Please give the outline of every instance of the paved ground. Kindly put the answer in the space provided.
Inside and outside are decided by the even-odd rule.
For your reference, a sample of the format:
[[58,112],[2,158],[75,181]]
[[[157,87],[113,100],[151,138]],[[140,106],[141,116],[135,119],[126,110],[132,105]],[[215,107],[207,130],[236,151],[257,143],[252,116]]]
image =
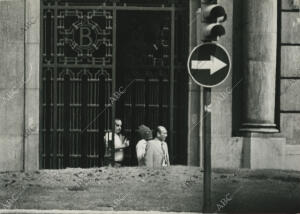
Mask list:
[[[27,173],[14,172],[0,173],[0,209],[10,209],[77,210],[89,210],[112,211],[123,211],[136,210],[178,212],[201,212],[202,204],[202,174],[198,167],[173,166],[165,169],[154,169],[129,167],[123,168],[111,168],[105,167],[101,168],[87,169],[46,170]],[[212,212],[264,212],[291,213],[300,212],[300,172],[266,170],[253,171],[243,170],[219,170],[214,171],[213,177],[212,202]]]
[[[24,210],[20,209],[17,209],[13,210],[0,210],[0,213],[11,214],[178,214],[179,212],[170,212],[152,211],[102,211],[82,210],[28,210],[30,209]],[[187,212],[180,212],[182,214],[193,214],[195,213]]]

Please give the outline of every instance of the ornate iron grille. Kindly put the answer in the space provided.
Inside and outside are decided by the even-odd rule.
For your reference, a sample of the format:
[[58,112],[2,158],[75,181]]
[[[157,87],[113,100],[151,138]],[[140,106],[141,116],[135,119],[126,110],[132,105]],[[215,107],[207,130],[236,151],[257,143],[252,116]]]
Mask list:
[[[130,165],[135,164],[135,145],[137,138],[135,131],[138,125],[145,124],[153,128],[160,124],[166,126],[169,131],[169,142],[170,155],[173,163],[185,164],[186,154],[186,143],[181,142],[185,140],[186,130],[180,124],[185,122],[186,91],[187,79],[185,71],[185,62],[187,54],[187,30],[183,27],[186,22],[185,10],[176,6],[179,1],[129,1],[107,0],[99,1],[43,0],[42,12],[42,83],[41,168],[90,167],[103,165],[105,149],[103,139],[105,132],[112,131],[113,119],[118,116],[123,120],[124,132],[131,140],[131,146],[126,156],[126,164]],[[126,93],[111,106],[112,95],[121,88],[126,88]]]

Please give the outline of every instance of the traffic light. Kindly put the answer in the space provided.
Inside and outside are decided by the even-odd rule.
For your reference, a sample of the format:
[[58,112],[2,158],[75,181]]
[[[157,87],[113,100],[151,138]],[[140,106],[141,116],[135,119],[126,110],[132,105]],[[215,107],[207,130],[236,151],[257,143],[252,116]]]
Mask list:
[[225,34],[225,28],[219,23],[226,21],[227,17],[225,10],[221,5],[217,4],[217,0],[202,0],[201,3],[201,10],[200,31],[200,37],[201,41],[205,42],[210,41],[215,41],[221,36]]

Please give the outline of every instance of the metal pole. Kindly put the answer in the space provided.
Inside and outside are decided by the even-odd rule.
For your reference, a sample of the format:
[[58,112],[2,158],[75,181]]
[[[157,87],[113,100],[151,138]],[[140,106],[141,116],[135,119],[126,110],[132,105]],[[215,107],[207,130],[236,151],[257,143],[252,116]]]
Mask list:
[[[203,92],[203,104],[204,108],[203,123],[204,146],[204,150],[203,154],[204,158],[203,162],[204,168],[203,191],[203,213],[207,213],[211,212],[211,108],[210,110],[211,102],[211,88],[208,88],[204,87]],[[216,3],[216,1],[214,0],[202,0],[201,3],[201,11],[202,11],[206,11],[205,10],[208,4]],[[203,12],[202,12],[201,17],[200,15],[201,20],[200,22],[205,19],[203,17]],[[200,26],[200,31],[203,30]]]
[[210,110],[211,102],[211,88],[204,88],[204,117],[203,115],[204,123],[204,166],[203,197],[203,212],[207,213],[211,211],[211,108]]
[[[116,89],[116,48],[116,18],[117,20],[116,13],[116,4],[114,1],[113,7],[114,5],[113,14],[113,56],[112,75],[112,96],[114,96]],[[111,154],[111,163],[113,167],[115,164],[115,119],[116,109],[115,102],[113,102],[112,105],[112,135]]]

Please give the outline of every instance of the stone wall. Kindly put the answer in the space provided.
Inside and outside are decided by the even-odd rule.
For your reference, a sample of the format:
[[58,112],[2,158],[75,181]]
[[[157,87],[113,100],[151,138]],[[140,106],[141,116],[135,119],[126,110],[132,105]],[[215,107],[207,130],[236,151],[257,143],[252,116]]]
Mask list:
[[23,169],[23,152],[24,144],[23,140],[24,118],[24,67],[25,63],[24,58],[24,32],[22,28],[24,27],[24,0],[10,0],[8,1],[0,1],[0,77],[0,115],[1,119],[0,128],[0,143],[1,147],[0,152],[0,167],[1,171],[14,170],[19,170]]
[[[235,33],[241,29],[234,28],[236,19],[239,14],[235,14],[237,4],[236,1],[220,0],[217,2],[224,7],[227,14],[227,19],[223,24],[227,33],[219,39],[218,43],[224,46],[230,55],[232,66],[231,73],[227,80],[220,85],[212,89],[212,166],[218,168],[222,167],[229,168],[239,168],[241,163],[242,155],[242,139],[239,137],[233,137],[233,114],[239,114],[239,112],[233,109],[233,93],[240,90],[243,82],[242,78],[235,74],[240,72],[237,66],[239,62],[236,57],[237,51],[235,46],[239,46],[240,40],[236,37],[240,35]],[[232,41],[236,38],[235,42]]]
[[[244,85],[239,83],[246,81],[242,60],[248,53],[243,51],[256,51],[251,49],[245,50],[245,38],[243,38],[243,28],[249,28],[254,23],[247,23],[240,11],[242,11],[243,3],[237,0],[233,1],[219,0],[218,3],[224,6],[228,14],[229,19],[224,23],[227,33],[219,41],[228,51],[232,58],[232,75],[225,83],[217,87],[212,90],[212,163],[213,167],[238,168],[243,167],[257,169],[271,168],[300,170],[300,147],[298,146],[300,143],[300,97],[298,92],[300,91],[300,66],[299,62],[300,50],[299,48],[300,42],[299,36],[300,32],[300,1],[294,0],[281,0],[282,4],[281,13],[278,14],[278,22],[281,22],[281,29],[279,26],[277,35],[279,43],[277,44],[278,52],[276,90],[268,95],[267,99],[276,95],[279,99],[276,102],[276,109],[268,107],[271,113],[280,119],[275,120],[279,133],[258,133],[261,131],[256,128],[251,128],[245,133],[240,132],[242,117],[246,108],[248,108],[242,88]],[[266,19],[268,14],[260,13],[262,17],[258,16],[252,16],[251,21],[255,23],[256,19]],[[249,98],[260,101],[258,105],[262,105],[266,100],[253,95]],[[271,70],[262,70],[256,69],[257,73],[268,71],[268,76]],[[274,10],[270,10],[269,16],[275,17],[272,12],[277,12]],[[257,2],[253,1],[249,1],[254,8]],[[269,130],[265,130],[262,125],[261,132],[266,132]],[[257,47],[258,55],[262,53]],[[249,91],[249,87],[243,89]],[[275,52],[276,44],[273,48]]]
[[[242,159],[243,139],[240,137],[233,137],[233,114],[238,116],[239,112],[232,106],[233,100],[233,93],[240,90],[242,83],[241,78],[236,75],[232,72],[226,81],[220,85],[212,89],[211,101],[212,107],[211,119],[212,123],[212,166],[218,168],[218,167],[233,168],[239,168],[241,164]],[[203,98],[203,89],[192,82],[190,82],[189,111],[189,119],[188,158],[188,164],[193,165],[202,166],[203,162],[203,118],[205,115],[203,112],[203,103],[201,102]],[[218,43],[224,46],[229,53],[232,60],[232,71],[235,70],[238,74],[238,65],[240,64],[233,54],[240,54],[236,51],[232,51],[235,47],[240,45],[238,42],[233,43],[233,39],[238,39],[234,33],[237,29],[232,28],[236,19],[233,18],[239,14],[234,13],[234,6],[240,0],[220,0],[217,2],[225,8],[228,18],[223,24],[226,30],[226,34],[219,39]],[[190,0],[190,20],[191,24],[190,35],[190,50],[198,44],[202,44],[197,33],[197,27],[193,21],[196,19],[196,12],[200,6],[200,0]],[[195,36],[196,34],[198,38],[196,40]],[[238,8],[235,8],[237,12]]]
[[[239,82],[239,80],[246,81],[241,61],[243,57],[244,45],[240,41],[246,39],[241,37],[242,28],[250,26],[239,12],[242,6],[242,2],[238,1],[233,1],[219,0],[220,4],[224,5],[228,14],[234,20],[227,20],[225,27],[227,31],[226,35],[220,41],[227,49],[231,55],[233,62],[232,76],[225,83],[218,87],[213,89],[212,132],[212,161],[213,167],[235,168],[244,167],[255,169],[264,169],[268,168],[300,170],[300,98],[299,94],[300,88],[300,65],[299,61],[300,51],[300,0],[282,0],[278,15],[272,17],[278,17],[278,26],[277,37],[278,35],[277,52],[277,74],[276,89],[266,97],[268,99],[276,94],[276,108],[268,108],[276,118],[275,120],[279,133],[260,133],[259,129],[254,128],[251,132],[251,128],[243,135],[239,130],[241,117],[244,113],[243,110],[248,107],[240,86],[235,87]],[[266,19],[267,14],[261,13],[262,17],[256,16],[251,16],[252,22],[262,18]],[[257,73],[268,71],[268,76],[271,70],[262,70],[256,69]],[[259,100],[261,97],[252,95],[250,98]],[[260,105],[266,101],[264,98],[258,105]],[[249,1],[254,7],[255,1]],[[267,132],[261,128],[262,132]],[[255,49],[259,51],[259,47]],[[258,55],[263,52],[258,52]],[[233,93],[226,93],[230,91]]]
[[300,75],[300,13],[300,0],[282,0],[281,13],[281,39],[280,50],[281,54],[280,71],[280,116],[281,126],[280,126],[282,134],[287,138],[287,144],[300,145]]
[[6,0],[0,2],[0,77],[0,116],[1,120],[0,127],[0,171],[29,170],[36,170],[39,166],[39,134],[38,136],[39,119],[39,58],[40,16],[39,0]]

